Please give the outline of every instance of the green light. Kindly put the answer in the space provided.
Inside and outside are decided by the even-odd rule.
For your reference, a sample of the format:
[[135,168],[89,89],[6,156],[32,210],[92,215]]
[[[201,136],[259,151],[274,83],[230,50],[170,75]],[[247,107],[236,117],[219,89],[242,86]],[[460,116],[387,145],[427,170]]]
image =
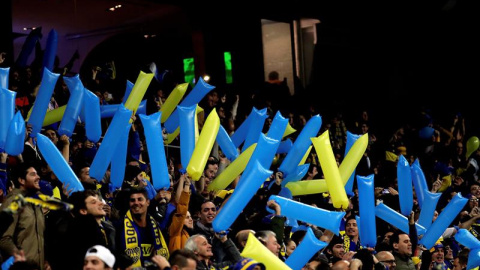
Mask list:
[[183,60],[184,72],[184,76],[185,82],[189,83],[193,83],[193,82],[195,78],[195,73],[194,58],[186,58],[184,59]]
[[231,84],[233,81],[232,71],[231,54],[230,52],[224,52],[225,71],[226,78],[226,82],[227,84]]

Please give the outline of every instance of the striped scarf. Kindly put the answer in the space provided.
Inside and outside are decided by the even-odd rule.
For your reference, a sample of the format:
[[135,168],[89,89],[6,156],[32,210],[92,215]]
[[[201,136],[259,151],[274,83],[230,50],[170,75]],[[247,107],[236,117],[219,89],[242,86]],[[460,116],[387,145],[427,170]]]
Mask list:
[[[142,267],[142,258],[144,258],[144,253],[141,247],[141,239],[139,239],[139,235],[140,235],[138,226],[133,220],[130,210],[126,214],[124,218],[124,223],[125,227],[124,231],[125,243],[125,253],[133,259],[134,263],[131,267]],[[160,255],[168,259],[169,255],[168,249],[162,234],[155,220],[149,215],[146,217],[149,219],[151,226],[148,227],[152,230],[150,232],[154,239],[154,252],[150,254]]]

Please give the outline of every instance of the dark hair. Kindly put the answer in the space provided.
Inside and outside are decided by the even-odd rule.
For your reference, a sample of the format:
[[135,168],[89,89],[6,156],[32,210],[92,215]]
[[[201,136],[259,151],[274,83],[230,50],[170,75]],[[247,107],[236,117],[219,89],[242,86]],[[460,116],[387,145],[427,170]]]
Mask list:
[[86,199],[90,196],[96,196],[100,197],[99,193],[97,191],[89,189],[85,189],[87,190],[73,192],[68,199],[68,202],[72,204],[73,206],[72,214],[77,217],[80,213],[81,208],[82,209],[86,209]]
[[367,249],[359,249],[353,257],[361,260],[363,265],[362,268],[363,269],[374,269],[374,265],[373,254]]
[[39,270],[40,268],[37,263],[36,263],[32,261],[28,260],[26,261],[18,261],[11,265],[10,270]]
[[20,163],[13,171],[13,175],[12,173],[13,178],[12,179],[16,188],[20,187],[20,184],[18,180],[19,178],[22,179],[26,179],[28,173],[28,169],[32,168],[36,168],[30,163]]
[[188,259],[193,259],[191,260],[197,261],[196,255],[193,251],[185,249],[177,249],[170,254],[169,261],[170,265],[173,266],[175,265],[180,267],[181,268],[186,267],[188,264]]
[[134,194],[143,194],[144,196],[147,200],[149,199],[147,190],[143,187],[132,187],[131,189],[130,187],[129,197],[130,197]]
[[219,162],[218,158],[217,158],[213,156],[209,156],[209,157],[206,164],[205,169],[207,169],[209,165],[218,165],[219,163]]

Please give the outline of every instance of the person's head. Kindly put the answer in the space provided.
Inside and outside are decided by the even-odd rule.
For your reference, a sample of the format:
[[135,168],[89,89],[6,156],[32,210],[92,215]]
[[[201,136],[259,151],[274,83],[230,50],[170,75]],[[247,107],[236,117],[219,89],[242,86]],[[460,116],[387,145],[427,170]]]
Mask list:
[[374,269],[374,261],[372,252],[368,249],[359,249],[354,255],[353,257],[360,260],[362,263],[362,269],[367,269],[371,270]]
[[18,183],[18,187],[23,190],[31,192],[39,191],[40,189],[40,177],[37,173],[37,171],[33,166],[26,164],[20,164],[17,169],[18,175],[17,179]]
[[478,199],[475,195],[471,194],[469,195],[468,208],[470,209],[474,209],[472,208],[478,207],[479,204]]
[[436,244],[433,248],[432,255],[431,253],[432,262],[439,264],[443,263],[445,258],[444,257],[444,246],[441,244]]
[[146,216],[148,208],[150,204],[150,200],[148,198],[148,194],[145,188],[133,188],[130,190],[129,203],[129,208],[131,212],[132,215],[137,216]]
[[286,256],[290,256],[296,248],[297,246],[295,242],[291,239],[287,239],[285,242],[286,246],[285,251]]
[[347,218],[345,226],[345,232],[347,236],[348,236],[352,239],[358,237],[359,233],[358,232],[357,221],[356,223],[355,215],[352,215]]
[[465,250],[460,251],[458,255],[454,260],[453,265],[453,269],[451,270],[461,270],[466,269],[468,261],[469,250],[467,249],[463,249]]
[[244,258],[236,263],[233,267],[232,270],[264,270],[266,269],[265,265],[254,260],[249,258]]
[[193,219],[191,214],[188,210],[187,213],[185,217],[184,224],[184,226],[190,229],[193,229],[194,224],[193,223]]
[[391,236],[395,233],[390,231],[385,233],[383,238],[382,241],[383,242],[389,244],[390,242],[390,240]]
[[204,225],[211,225],[215,217],[216,217],[217,211],[215,204],[211,201],[206,201],[201,205],[200,210],[200,217],[199,221]]
[[197,265],[197,259],[195,254],[193,251],[186,249],[177,249],[170,254],[169,261],[172,270],[195,270]]
[[330,269],[328,258],[322,253],[316,253],[305,265],[302,269],[303,270],[311,270]]
[[386,270],[395,270],[396,266],[395,258],[394,257],[392,253],[388,251],[380,251],[375,255],[379,262],[383,263],[388,269]]
[[79,165],[76,171],[76,174],[78,178],[84,187],[87,186],[92,186],[92,187],[96,185],[96,181],[95,179],[90,177],[89,172],[90,172],[90,168],[89,164],[85,163]]
[[71,194],[68,200],[74,206],[72,211],[75,216],[81,215],[85,215],[89,214],[95,217],[100,219],[107,215],[103,208],[104,204],[102,200],[101,200],[97,191],[87,189],[82,191],[78,191]]
[[245,230],[241,230],[236,234],[235,239],[236,242],[235,243],[237,247],[240,251],[244,248],[247,242],[249,234],[252,233],[255,235],[255,231],[248,229],[243,229]]
[[256,233],[256,236],[259,241],[267,247],[271,252],[277,256],[279,255],[280,249],[281,247],[276,238],[276,234],[272,231],[268,230],[264,230]]
[[125,175],[124,180],[122,186],[122,188],[128,188],[142,186],[141,184],[143,179],[142,175],[142,171],[140,167],[140,166],[131,165],[127,165],[125,169]]
[[470,185],[470,194],[474,195],[475,196],[478,198],[480,197],[480,185],[476,183],[474,183]]
[[453,255],[453,250],[449,244],[445,244],[444,247],[444,258],[447,260],[453,260],[454,254]]
[[213,255],[212,251],[212,247],[208,242],[208,241],[205,236],[204,236],[200,234],[197,234],[190,237],[185,244],[184,248],[188,250],[193,251],[196,256],[197,260],[209,260]]
[[42,132],[44,136],[45,135],[47,137],[56,145],[58,141],[58,137],[57,133],[53,128],[49,127],[50,128],[46,128],[46,130]]
[[276,71],[271,71],[268,75],[268,80],[274,81],[275,80],[279,80],[279,73]]
[[411,256],[412,254],[412,243],[411,243],[409,235],[405,233],[401,232],[399,233],[397,232],[392,235],[390,239],[391,243],[392,243],[392,247],[394,251],[401,255],[407,256]]
[[109,249],[101,245],[95,245],[87,250],[85,257],[84,262],[83,270],[102,270],[113,269],[115,262],[115,256],[111,253]]
[[208,159],[204,170],[205,180],[205,184],[207,187],[209,183],[214,180],[216,175],[218,171],[219,162],[217,158],[213,157],[209,157],[209,159]]
[[346,260],[339,260],[333,264],[331,270],[349,270],[350,264],[350,262]]
[[[331,258],[340,259],[342,258],[345,253],[344,242],[342,238],[336,235],[334,235],[329,243],[325,249],[325,251]],[[333,259],[329,260],[332,261],[332,260]]]

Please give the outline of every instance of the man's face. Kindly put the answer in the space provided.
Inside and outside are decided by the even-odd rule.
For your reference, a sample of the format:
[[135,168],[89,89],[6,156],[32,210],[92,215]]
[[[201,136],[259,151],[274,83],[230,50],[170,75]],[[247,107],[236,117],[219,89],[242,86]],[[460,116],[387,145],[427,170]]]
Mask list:
[[344,255],[345,253],[345,249],[343,244],[336,244],[332,247],[332,251],[331,251],[333,256],[341,259]]
[[432,261],[438,263],[443,263],[444,261],[444,252],[442,247],[441,249],[435,250],[433,254],[432,255]]
[[132,214],[136,214],[138,215],[146,213],[150,202],[143,194],[139,193],[135,193],[130,196],[129,207],[130,205],[130,210]]
[[410,256],[412,255],[412,245],[409,236],[406,234],[400,234],[399,237],[399,243],[394,243],[394,249],[398,249],[397,250],[398,253],[403,255]]
[[106,269],[104,262],[97,257],[95,256],[89,256],[84,259],[84,263],[83,270],[102,270]]
[[207,202],[203,204],[202,203],[200,214],[200,222],[205,225],[210,224],[212,223],[217,214],[215,205],[211,202]]
[[48,138],[55,144],[57,144],[58,140],[58,138],[55,131],[53,130],[47,130],[45,133]]
[[346,234],[351,238],[356,237],[358,236],[358,232],[357,223],[355,219],[349,219],[346,224],[345,226]]
[[79,179],[80,181],[85,183],[92,184],[95,182],[93,178],[91,178],[89,174],[90,168],[91,167],[85,167],[80,170],[80,174]]
[[381,259],[379,256],[378,259],[378,260],[384,264],[384,265],[388,267],[389,270],[395,270],[396,268],[396,262],[394,256],[389,252],[384,252],[383,251]]
[[204,173],[206,178],[205,181],[206,181],[205,184],[207,185],[212,181],[213,181],[217,173],[218,169],[218,165],[216,164],[209,164],[205,170]]
[[457,258],[455,258],[453,264],[453,270],[461,270],[467,266],[465,265],[460,264],[459,259]]
[[35,169],[36,168],[31,167],[27,169],[26,179],[24,179],[24,185],[23,185],[26,190],[40,190],[40,186],[39,184],[40,178]]
[[480,197],[480,186],[475,184],[470,187],[470,192],[471,194],[476,196],[477,198]]
[[98,197],[99,196],[90,196],[85,199],[86,206],[86,213],[89,214],[93,215],[95,217],[102,217],[106,216],[106,213],[103,208],[104,204]]
[[211,248],[212,247],[208,242],[206,238],[202,236],[201,236],[194,238],[194,242],[195,242],[197,246],[197,250],[196,253],[199,259],[203,260],[204,259],[208,259],[212,257],[213,255]]
[[279,245],[275,236],[271,235],[270,235],[267,240],[266,243],[266,247],[273,253],[277,256],[279,255],[280,250],[281,246]]
[[448,245],[447,244],[444,248],[445,252],[444,250],[444,255],[445,259],[450,260],[454,259],[453,258],[453,252],[452,248]]

